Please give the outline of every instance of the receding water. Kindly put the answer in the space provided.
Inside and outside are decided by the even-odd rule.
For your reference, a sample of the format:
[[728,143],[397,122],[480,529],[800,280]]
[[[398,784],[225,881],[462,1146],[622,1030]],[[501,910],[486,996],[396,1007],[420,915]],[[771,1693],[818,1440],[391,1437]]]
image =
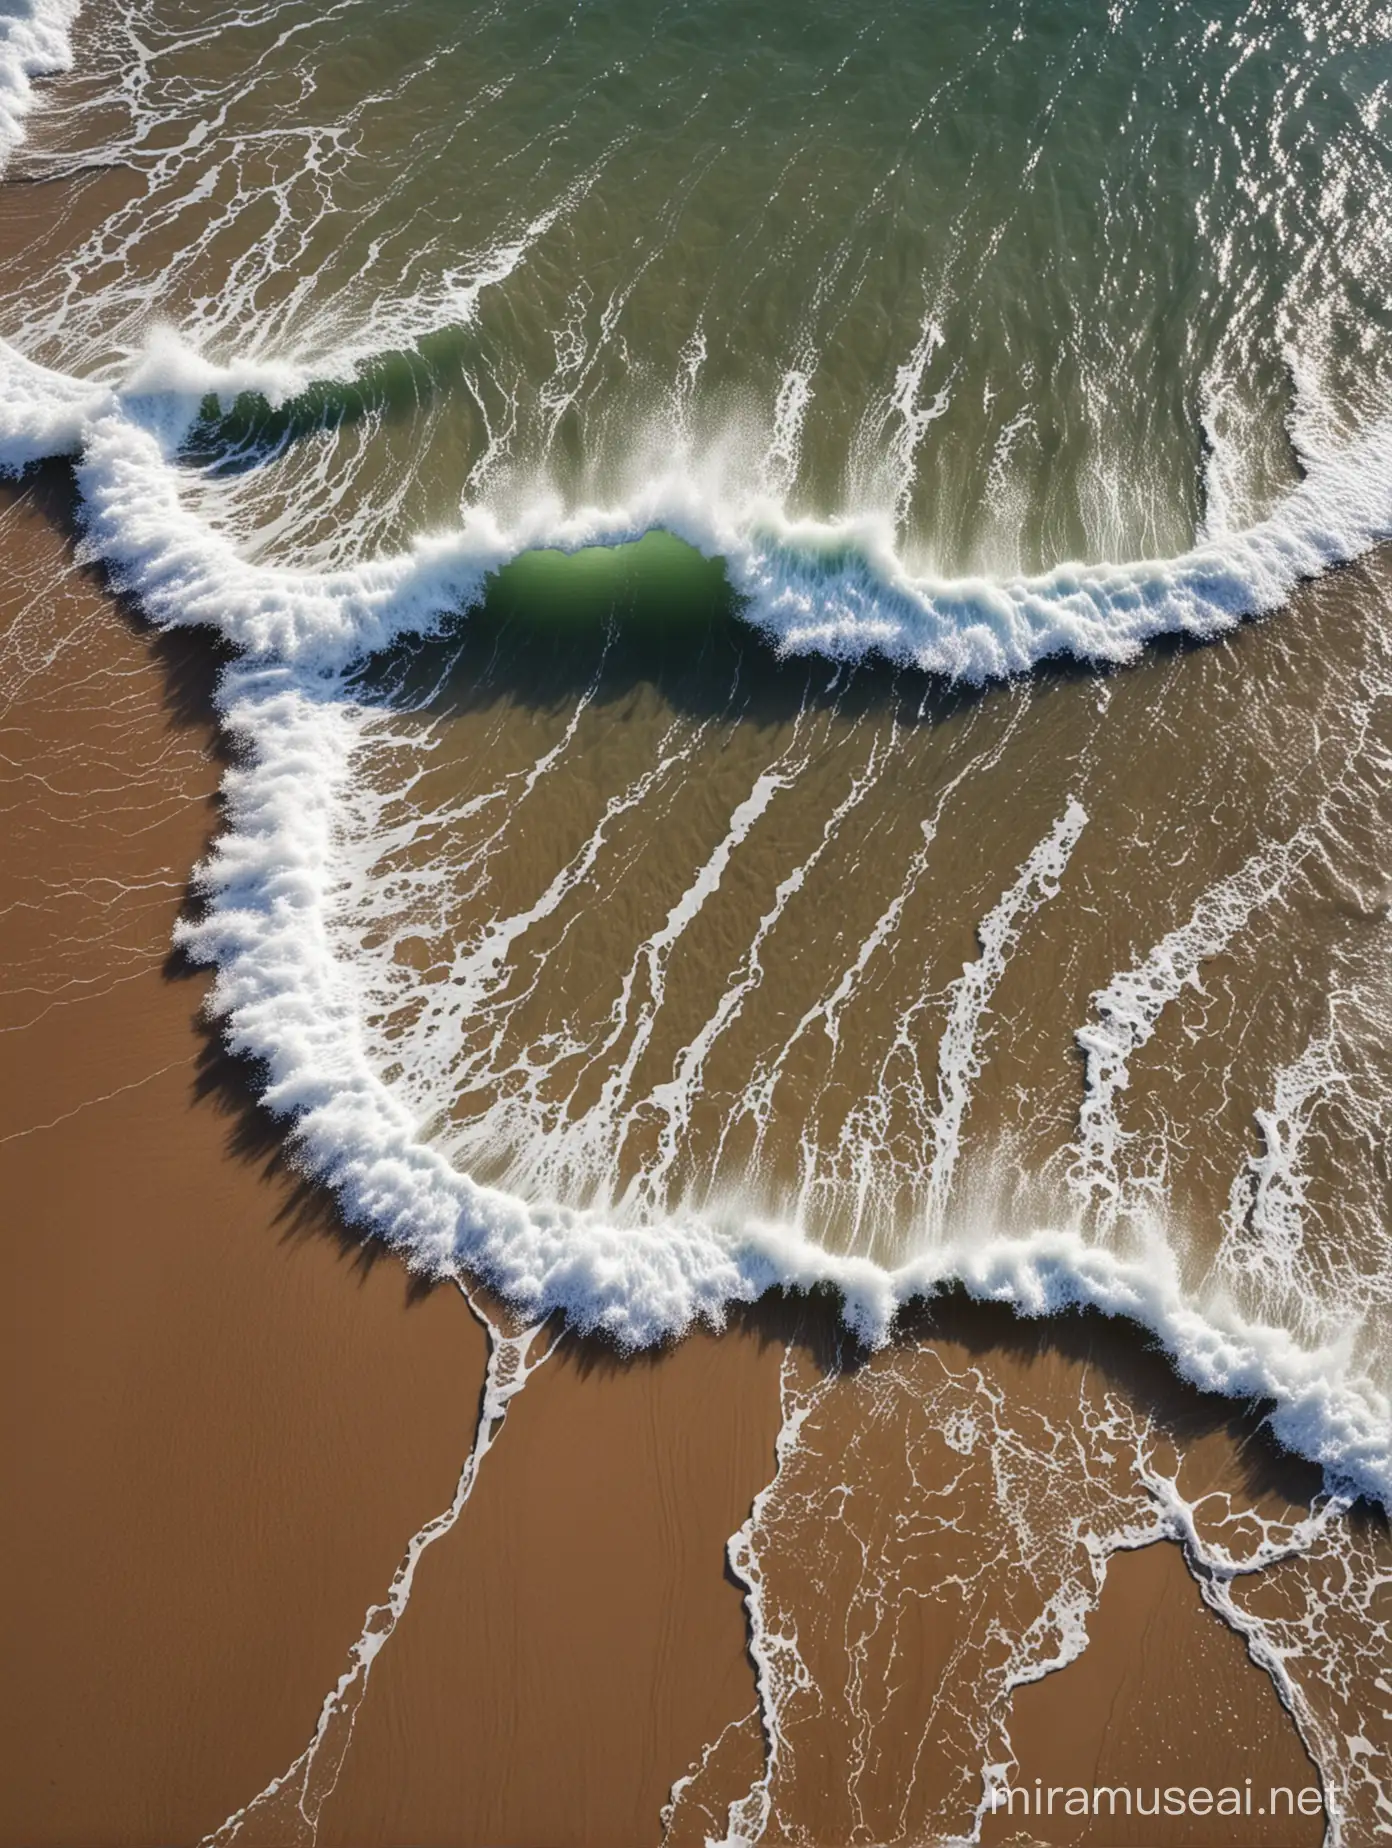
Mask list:
[[[437,1272],[483,1277],[520,1307],[646,1345],[778,1284],[830,1286],[870,1342],[914,1295],[952,1282],[1033,1312],[1091,1303],[1151,1331],[1197,1384],[1262,1403],[1339,1494],[1392,1495],[1389,1201],[1389,583],[1392,17],[1379,5],[989,0],[875,6],[302,0],[114,0],[37,14],[75,65],[15,143],[2,207],[27,245],[0,280],[0,462],[73,457],[91,553],[158,623],[211,626],[240,652],[220,696],[241,754],[188,950],[218,966],[217,1009],[351,1220]],[[20,104],[16,27],[0,67]]]

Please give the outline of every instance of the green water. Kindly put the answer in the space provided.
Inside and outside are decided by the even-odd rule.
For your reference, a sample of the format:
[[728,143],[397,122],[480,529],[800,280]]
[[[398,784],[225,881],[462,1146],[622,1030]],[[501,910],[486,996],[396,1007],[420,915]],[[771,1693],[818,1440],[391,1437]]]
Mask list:
[[1065,559],[1169,557],[1205,529],[1256,519],[1298,478],[1298,458],[1378,415],[1386,397],[1388,199],[1382,95],[1392,67],[1371,6],[927,0],[919,4],[472,4],[427,0],[312,6],[293,0],[229,21],[220,7],[143,3],[83,17],[80,64],[132,120],[127,203],[25,310],[61,351],[111,357],[164,318],[213,356],[375,359],[351,389],[311,394],[252,448],[285,454],[266,494],[331,483],[334,511],[278,517],[289,549],[396,543],[482,502],[506,510],[548,487],[561,507],[628,500],[661,470],[678,470],[693,501],[742,508],[767,500],[796,516],[873,516],[920,571],[1037,571]]

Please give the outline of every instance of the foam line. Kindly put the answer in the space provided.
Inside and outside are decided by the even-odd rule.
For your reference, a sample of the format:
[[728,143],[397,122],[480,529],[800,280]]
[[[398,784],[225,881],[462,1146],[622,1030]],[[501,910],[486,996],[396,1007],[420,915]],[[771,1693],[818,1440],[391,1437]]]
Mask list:
[[[762,915],[750,943],[711,1014],[679,1056],[673,1080],[654,1088],[644,1103],[664,1115],[657,1156],[647,1184],[655,1191],[661,1185],[676,1162],[682,1132],[690,1119],[695,1099],[700,1095],[706,1062],[716,1043],[740,1015],[748,998],[760,987],[764,979],[763,950],[791,899],[802,890],[808,877],[833,842],[842,823],[873,788],[880,772],[882,751],[874,747],[868,765],[856,777],[823,826],[821,837],[809,856],[780,881],[769,909]],[[781,1056],[755,1113],[761,1142],[773,1086],[782,1067]],[[736,1115],[732,1112],[722,1133],[721,1146]]]
[[939,1101],[933,1124],[935,1147],[929,1175],[928,1219],[935,1230],[943,1222],[961,1143],[962,1126],[974,1084],[982,1069],[984,1029],[992,998],[1029,917],[1057,893],[1069,860],[1088,818],[1078,800],[1071,798],[1064,813],[1026,858],[1016,878],[978,928],[981,956],[967,965],[952,988],[949,1014],[939,1048]]
[[793,521],[773,501],[725,506],[680,471],[647,485],[627,507],[568,510],[542,497],[506,529],[486,507],[473,507],[455,533],[419,538],[410,551],[326,574],[250,563],[181,505],[175,456],[184,426],[157,400],[124,404],[89,427],[83,475],[95,548],[128,579],[159,622],[216,621],[242,648],[324,666],[340,665],[480,599],[488,575],[528,550],[547,546],[564,552],[630,542],[660,528],[723,560],[748,617],[781,651],[853,659],[872,653],[973,684],[1026,671],[1054,654],[1110,663],[1132,659],[1146,642],[1170,632],[1210,638],[1282,603],[1298,582],[1353,557],[1392,531],[1392,424],[1379,426],[1337,459],[1320,464],[1267,522],[1169,561],[1061,567],[1041,578],[997,581],[916,579],[896,552],[889,520]]
[[[738,1113],[752,1118],[756,1128],[753,1160],[758,1163],[772,1118],[774,1097],[791,1053],[806,1033],[819,1026],[831,1046],[833,1066],[841,1046],[841,1017],[882,948],[897,936],[904,910],[924,873],[932,851],[944,809],[968,772],[963,768],[941,789],[933,813],[921,823],[922,842],[909,860],[899,888],[860,945],[853,959],[844,967],[833,988],[805,1011],[774,1058],[754,1075],[738,1105]],[[815,1163],[805,1159],[800,1198],[803,1209],[816,1179]],[[879,774],[878,758],[866,772],[870,779]],[[821,1092],[810,1101],[809,1114],[818,1107]]]
[[799,1448],[802,1428],[829,1389],[835,1373],[800,1391],[796,1383],[794,1350],[785,1350],[780,1373],[781,1426],[776,1441],[775,1473],[754,1498],[749,1516],[727,1545],[730,1570],[744,1589],[749,1634],[748,1647],[755,1669],[758,1711],[765,1749],[763,1768],[747,1793],[729,1804],[726,1836],[718,1848],[740,1848],[762,1841],[772,1816],[773,1787],[787,1748],[780,1719],[791,1691],[811,1686],[812,1677],[799,1651],[795,1625],[777,1627],[768,1605],[758,1540],[766,1511],[780,1493],[782,1475]]
[[760,774],[749,793],[732,814],[726,831],[694,878],[670,910],[661,928],[640,946],[638,958],[624,986],[624,1014],[641,962],[646,979],[647,998],[640,1004],[630,1042],[624,1058],[604,1084],[596,1113],[601,1121],[612,1120],[627,1096],[665,1000],[667,970],[674,948],[721,883],[731,859],[768,808],[775,795],[793,784],[802,763],[786,761]]
[[1211,637],[1284,602],[1298,582],[1354,557],[1392,531],[1392,420],[1377,424],[1337,455],[1325,456],[1267,520],[1166,561],[1063,566],[1035,578],[948,580],[916,576],[896,550],[892,518],[793,520],[774,499],[727,500],[679,463],[647,480],[624,506],[569,508],[539,489],[524,513],[505,526],[487,506],[472,506],[453,533],[420,537],[408,551],[327,573],[252,563],[181,504],[177,451],[203,396],[258,390],[275,403],[309,381],[304,371],[263,362],[213,367],[163,335],[137,361],[119,393],[44,371],[0,347],[0,466],[12,468],[43,454],[83,452],[82,485],[90,516],[92,549],[117,571],[160,623],[213,622],[243,649],[335,667],[479,600],[489,574],[529,549],[618,545],[662,528],[724,562],[749,617],[781,650],[850,659],[873,653],[974,684],[1024,671],[1059,653],[1099,662],[1124,662],[1162,633]]
[[1252,1156],[1232,1186],[1217,1265],[1295,1291],[1297,1267],[1302,1253],[1307,1181],[1301,1162],[1314,1111],[1321,1100],[1345,1082],[1332,1030],[1311,1040],[1297,1060],[1276,1072],[1272,1105],[1254,1112],[1264,1145],[1262,1154]]
[[[801,1139],[797,1217],[807,1218],[828,1174],[849,1175],[855,1199],[853,1226],[859,1236],[869,1211],[885,1198],[885,1175],[894,1175],[914,1189],[922,1178],[921,1157],[915,1154],[908,1173],[889,1136],[897,1094],[926,1141],[935,1139],[934,1112],[916,1044],[916,1021],[938,999],[924,985],[902,1007],[876,1076],[868,1083],[861,1079],[861,1100],[845,1116],[829,1163],[815,1138],[805,1133]],[[930,863],[941,822],[958,789],[970,776],[983,775],[998,764],[1017,726],[1022,707],[1016,704],[1007,723],[983,755],[970,758],[940,788],[932,811],[920,821],[921,843],[909,861],[897,892],[829,993],[805,1012],[775,1058],[759,1070],[737,1109],[754,1120],[757,1129],[756,1158],[772,1123],[774,1094],[793,1048],[811,1028],[818,1025],[831,1045],[831,1060],[817,1090],[804,1106],[806,1119],[813,1120],[836,1081],[835,1067],[842,1045],[841,1017],[864,983],[875,960],[902,936],[903,913]],[[907,1062],[906,1076],[896,1077],[894,1068],[901,1059]]]
[[1164,563],[1063,567],[1039,579],[942,583],[913,577],[892,547],[889,522],[794,522],[771,502],[731,509],[681,471],[654,478],[622,510],[569,510],[543,497],[506,529],[488,508],[474,508],[454,534],[419,539],[409,552],[326,573],[256,564],[183,504],[177,454],[195,408],[187,375],[136,374],[141,390],[64,380],[0,353],[5,376],[21,376],[26,392],[7,413],[7,455],[77,447],[89,556],[103,560],[158,624],[211,624],[251,658],[227,682],[228,722],[247,739],[249,759],[227,782],[229,828],[203,872],[209,914],[181,933],[190,953],[218,967],[214,1003],[233,1046],[265,1062],[268,1107],[291,1122],[302,1160],[338,1194],[350,1219],[385,1236],[422,1269],[482,1277],[531,1316],[563,1309],[581,1329],[606,1330],[625,1347],[654,1343],[776,1286],[840,1290],[849,1324],[868,1342],[883,1341],[902,1302],[953,1283],[1035,1315],[1084,1304],[1134,1319],[1164,1342],[1182,1375],[1208,1390],[1275,1401],[1274,1427],[1283,1440],[1365,1491],[1392,1502],[1392,1406],[1343,1351],[1305,1349],[1288,1333],[1220,1307],[1201,1313],[1163,1253],[1139,1266],[1062,1229],[961,1244],[933,1243],[901,1270],[824,1252],[794,1223],[707,1218],[694,1209],[634,1227],[559,1204],[534,1205],[456,1172],[370,1067],[353,971],[334,961],[326,912],[334,829],[355,733],[335,674],[365,654],[478,598],[489,574],[529,547],[616,544],[662,526],[726,563],[751,619],[784,648],[851,658],[872,651],[971,681],[1027,669],[1052,652],[1123,661],[1157,633],[1219,634],[1246,613],[1275,607],[1296,583],[1392,531],[1392,424],[1379,426],[1313,471],[1267,522]]
[[1304,1348],[1285,1330],[1246,1320],[1229,1305],[1201,1309],[1185,1292],[1175,1262],[1164,1251],[1129,1260],[1066,1229],[1042,1228],[1028,1237],[978,1236],[928,1247],[898,1270],[822,1250],[794,1224],[707,1216],[693,1209],[640,1224],[615,1225],[602,1211],[528,1202],[461,1174],[419,1136],[411,1115],[373,1071],[364,1046],[353,971],[333,958],[325,918],[338,875],[333,836],[339,786],[350,773],[355,728],[350,710],[327,689],[305,687],[288,669],[245,666],[229,674],[227,720],[249,752],[226,786],[229,826],[200,874],[209,912],[178,932],[189,954],[218,968],[211,1004],[232,1047],[264,1062],[267,1106],[291,1123],[299,1159],[337,1193],[350,1220],[385,1237],[418,1269],[484,1279],[533,1321],[560,1310],[582,1331],[605,1331],[625,1348],[653,1345],[702,1320],[719,1327],[731,1303],[754,1301],[771,1287],[831,1287],[842,1295],[847,1323],[867,1344],[883,1343],[902,1304],[953,1285],[1035,1316],[1086,1306],[1131,1319],[1160,1338],[1183,1376],[1206,1390],[1275,1402],[1272,1425],[1281,1440],[1360,1489],[1392,1502],[1392,1405],[1340,1347]]
[[1094,1020],[1076,1032],[1076,1041],[1085,1058],[1085,1089],[1074,1161],[1068,1176],[1070,1186],[1083,1202],[1097,1206],[1106,1223],[1137,1205],[1136,1190],[1126,1186],[1119,1170],[1120,1151],[1127,1138],[1117,1116],[1117,1100],[1130,1082],[1129,1062],[1152,1038],[1161,1014],[1187,987],[1198,987],[1201,964],[1222,953],[1255,910],[1273,902],[1312,843],[1303,830],[1289,840],[1258,851],[1236,872],[1203,892],[1187,921],[1163,938],[1137,966],[1117,974],[1093,999]]
[[544,1332],[535,1325],[507,1335],[485,1315],[465,1292],[470,1307],[488,1334],[489,1354],[473,1444],[461,1470],[450,1504],[410,1538],[383,1602],[370,1606],[345,1670],[323,1703],[310,1743],[290,1767],[204,1839],[201,1848],[232,1848],[248,1826],[280,1830],[289,1825],[294,1841],[316,1842],[322,1806],[335,1789],[376,1659],[391,1638],[409,1604],[419,1563],[426,1551],[453,1530],[472,1495],[483,1461],[499,1436],[511,1402],[554,1350],[554,1341],[532,1354]]

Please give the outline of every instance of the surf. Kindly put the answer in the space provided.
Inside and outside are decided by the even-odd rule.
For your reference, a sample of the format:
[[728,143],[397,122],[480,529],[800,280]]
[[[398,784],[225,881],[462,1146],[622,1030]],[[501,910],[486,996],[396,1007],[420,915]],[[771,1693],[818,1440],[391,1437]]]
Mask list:
[[[226,781],[226,829],[196,879],[203,910],[179,927],[180,949],[216,970],[212,1005],[230,1047],[264,1072],[263,1104],[285,1123],[299,1162],[336,1195],[348,1220],[430,1275],[480,1278],[534,1322],[554,1313],[627,1349],[657,1345],[775,1289],[835,1292],[850,1332],[870,1348],[886,1343],[907,1304],[953,1287],[1036,1316],[1089,1307],[1128,1320],[1160,1340],[1182,1376],[1206,1390],[1270,1402],[1275,1433],[1346,1489],[1392,1503],[1392,1404],[1351,1342],[1304,1343],[1288,1328],[1191,1289],[1162,1235],[1139,1252],[1096,1239],[1078,1215],[1008,1237],[986,1222],[943,1232],[943,1208],[976,1064],[979,1025],[1017,928],[1062,880],[1087,815],[1067,808],[987,914],[941,1048],[935,1234],[902,1264],[826,1248],[801,1221],[724,1199],[624,1215],[484,1184],[450,1161],[370,1053],[362,972],[335,950],[335,907],[351,870],[342,857],[368,714],[355,675],[383,650],[466,623],[508,574],[545,559],[578,561],[665,535],[722,571],[736,615],[780,662],[820,659],[837,668],[871,662],[974,690],[1068,661],[1094,671],[1129,664],[1166,637],[1208,643],[1284,608],[1299,585],[1358,559],[1392,534],[1392,420],[1374,416],[1347,440],[1310,451],[1305,476],[1262,518],[1233,530],[1215,487],[1204,537],[1171,558],[1060,564],[1036,575],[935,575],[904,537],[916,445],[931,421],[920,391],[941,341],[926,320],[895,399],[909,437],[879,503],[812,518],[792,493],[810,391],[804,373],[784,374],[753,464],[693,445],[689,420],[664,423],[614,473],[628,477],[623,493],[590,503],[539,474],[468,502],[457,523],[329,569],[267,560],[197,510],[189,457],[238,440],[226,424],[279,418],[277,455],[318,424],[323,404],[418,354],[345,334],[329,355],[207,357],[194,342],[165,330],[89,379],[0,347],[0,462],[11,474],[55,457],[72,462],[82,501],[83,553],[160,628],[207,627],[239,651],[219,693],[223,722],[243,756]],[[1204,912],[1101,991],[1078,1039],[1088,1059],[1073,1176],[1085,1195],[1115,1191],[1116,1097],[1156,1018],[1227,940]],[[66,69],[75,7],[56,4],[13,15],[0,66],[9,147],[18,146],[35,76]],[[646,960],[649,989],[661,1005],[662,954],[721,880],[778,789],[755,786]],[[423,339],[468,326],[515,269],[502,261],[470,292],[443,292]],[[1266,896],[1259,866],[1232,903],[1254,909]],[[1209,904],[1221,926],[1229,892]]]

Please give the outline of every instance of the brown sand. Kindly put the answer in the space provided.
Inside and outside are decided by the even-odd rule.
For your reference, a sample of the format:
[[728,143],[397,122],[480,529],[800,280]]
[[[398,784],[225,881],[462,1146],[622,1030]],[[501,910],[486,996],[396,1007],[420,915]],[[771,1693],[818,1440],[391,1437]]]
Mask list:
[[770,1473],[778,1356],[749,1333],[722,1339],[697,1334],[666,1357],[616,1367],[574,1351],[558,1357],[513,1409],[473,1516],[427,1562],[418,1585],[424,1620],[404,1627],[361,1716],[339,1790],[324,1811],[324,1844],[374,1840],[425,1844],[488,1843],[504,1848],[653,1843],[671,1784],[727,1722],[754,1705],[740,1593],[723,1575],[724,1545]]
[[[1035,1330],[984,1308],[948,1304],[926,1334],[855,1369],[811,1404],[797,1456],[761,1516],[762,1595],[774,1629],[795,1637],[810,1680],[782,1702],[771,1841],[833,1843],[958,1839],[971,1828],[983,1758],[1014,1763],[1012,1785],[1125,1785],[1198,1786],[1317,1787],[1318,1776],[1240,1639],[1204,1607],[1177,1546],[1162,1541],[1112,1557],[1099,1601],[1082,1536],[1147,1526],[1150,1504],[1127,1463],[1147,1416],[1146,1452],[1166,1472],[1185,1454],[1180,1483],[1190,1497],[1220,1481],[1273,1518],[1310,1492],[1305,1470],[1289,1467],[1232,1408],[1178,1388],[1154,1357],[1137,1357],[1134,1335],[1090,1316]],[[1107,1816],[1083,1825],[1047,1819],[1027,1836],[988,1818],[982,1839],[1112,1844],[1294,1844],[1321,1840],[1322,1818],[1163,1818],[1130,1831]],[[1000,1673],[1016,1639],[1075,1594],[1084,1599],[1089,1646],[1069,1667],[1002,1699]],[[718,1761],[695,1778],[673,1817],[673,1848],[696,1843],[748,1785]],[[1058,1639],[1046,1623],[1039,1658],[1053,1657]]]
[[[195,1016],[206,984],[164,970],[169,927],[213,822],[218,766],[207,705],[211,668],[202,638],[165,646],[136,631],[93,582],[65,569],[63,481],[58,473],[8,498],[1,535],[10,661],[38,659],[46,633],[68,641],[7,712],[6,970],[6,1057],[0,1071],[0,1170],[13,1266],[6,1298],[5,1577],[26,1592],[6,1606],[0,1842],[194,1841],[294,1760],[409,1535],[447,1503],[473,1434],[483,1355],[481,1332],[454,1291],[413,1294],[396,1264],[350,1262],[321,1203],[305,1200]],[[559,1355],[515,1414],[488,1471],[499,1478],[461,1548],[475,1609],[438,1605],[428,1572],[402,1641],[443,1658],[439,1691],[403,1712],[386,1671],[370,1705],[396,1739],[385,1769],[367,1725],[332,1816],[347,1840],[393,1841],[405,1771],[435,1803],[444,1840],[652,1840],[667,1787],[731,1700],[750,1695],[739,1593],[723,1576],[723,1544],[767,1472],[776,1422],[776,1355],[755,1340],[694,1340],[668,1361],[616,1368],[602,1356]],[[472,1676],[480,1629],[501,1661],[476,1696],[492,1718],[464,1757],[476,1810],[458,1813],[459,1675]]]
[[[371,1602],[383,1594],[407,1536],[448,1501],[474,1426],[482,1337],[456,1293],[411,1294],[395,1264],[351,1262],[321,1204],[298,1188],[194,1017],[204,986],[164,970],[168,928],[211,825],[217,775],[203,643],[154,644],[67,561],[61,474],[7,500],[0,537],[5,573],[6,709],[5,1055],[0,1075],[0,1173],[9,1230],[2,1551],[6,1578],[0,1843],[192,1842],[253,1796],[301,1751]],[[666,1791],[728,1722],[733,1744],[717,1757],[722,1803],[743,1791],[757,1764],[740,1594],[724,1573],[724,1544],[771,1471],[783,1324],[772,1310],[719,1340],[700,1335],[668,1356],[619,1366],[586,1349],[562,1350],[519,1399],[461,1525],[423,1564],[410,1611],[380,1662],[320,1836],[325,1843],[624,1844],[656,1841]],[[1115,1564],[1083,1658],[1016,1702],[1023,1770],[1062,1752],[1083,1781],[1118,1781],[1140,1752],[1219,1777],[1194,1740],[1220,1738],[1271,1781],[1305,1783],[1309,1769],[1268,1683],[1200,1602],[1172,1547]],[[977,1319],[978,1347],[941,1341],[942,1353],[1044,1403],[1076,1401],[1083,1361],[1046,1343],[1021,1357],[999,1323]],[[838,1764],[827,1759],[810,1809],[789,1803],[811,1839],[839,1843]],[[904,1505],[892,1430],[868,1450],[883,1509]],[[1241,1483],[1240,1439],[1210,1422],[1203,1440]],[[924,1793],[951,1786],[961,1765],[928,1755],[919,1771]],[[903,1785],[909,1768],[888,1734],[877,1787]],[[843,1432],[855,1429],[857,1379],[835,1387]],[[1158,1842],[1236,1840],[1210,1826]],[[1163,1369],[1134,1395],[1164,1398]]]
[[[1044,1821],[989,1816],[981,1836],[987,1848],[1025,1836],[1056,1844],[1107,1843],[1110,1848],[1155,1848],[1174,1842],[1317,1844],[1325,1838],[1323,1813],[1283,1815],[1289,1789],[1293,1808],[1303,1791],[1318,1790],[1318,1773],[1295,1746],[1289,1725],[1274,1704],[1255,1713],[1248,1683],[1253,1672],[1240,1639],[1204,1608],[1177,1546],[1163,1543],[1117,1558],[1109,1572],[1085,1655],[1073,1666],[1016,1694],[1011,1735],[1020,1761],[1011,1781],[1016,1791],[1057,1793]],[[1165,1810],[1180,1801],[1165,1792],[1211,1793],[1216,1804],[1224,1787],[1238,1791],[1244,1808],[1252,1814],[1174,1817]],[[1094,1800],[1099,1814],[1069,1816],[1065,1809],[1073,1790],[1131,1792],[1130,1801],[1109,1794]],[[1160,1806],[1158,1818],[1127,1813],[1133,1804],[1148,1810]],[[1277,1816],[1263,1815],[1275,1788]]]
[[[189,679],[208,681],[198,645],[155,651],[89,582],[63,572],[62,544],[28,496],[3,516],[6,636],[27,619],[72,640],[3,720],[8,848],[4,864],[6,1015],[0,1090],[0,1184],[8,1236],[4,1323],[4,1619],[0,1839],[12,1844],[194,1841],[299,1750],[367,1605],[389,1578],[406,1535],[448,1498],[475,1416],[483,1342],[462,1301],[445,1291],[411,1303],[396,1267],[350,1265],[327,1238],[296,1236],[296,1190],[274,1161],[230,1157],[229,1125],[204,1087],[206,1040],[195,1020],[203,983],[166,980],[160,971],[182,882],[208,836],[219,769]],[[131,918],[125,888],[181,871]]]

